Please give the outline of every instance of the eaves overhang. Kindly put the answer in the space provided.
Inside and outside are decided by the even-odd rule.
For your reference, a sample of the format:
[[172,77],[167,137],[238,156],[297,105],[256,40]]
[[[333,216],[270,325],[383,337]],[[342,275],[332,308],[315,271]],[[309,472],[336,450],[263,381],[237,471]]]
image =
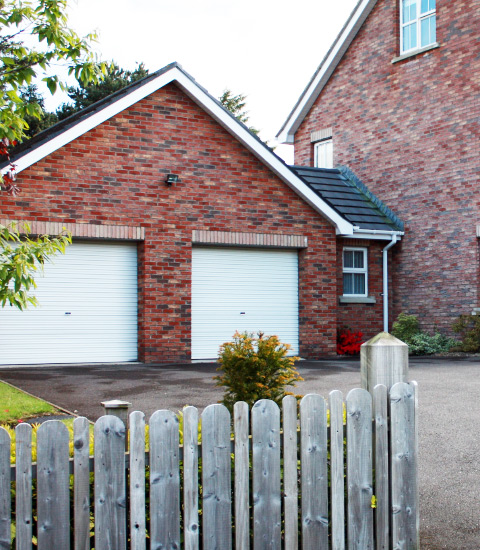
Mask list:
[[358,32],[377,2],[377,0],[359,0],[347,21],[319,66],[291,112],[278,133],[276,137],[280,142],[290,144],[294,143],[294,137],[296,132],[338,65],[353,41]]

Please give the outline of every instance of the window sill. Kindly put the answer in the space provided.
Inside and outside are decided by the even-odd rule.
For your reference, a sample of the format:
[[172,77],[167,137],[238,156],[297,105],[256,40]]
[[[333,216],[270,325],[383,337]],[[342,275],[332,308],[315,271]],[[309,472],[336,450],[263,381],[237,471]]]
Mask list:
[[435,43],[428,46],[408,52],[392,59],[391,63],[393,64],[409,58],[429,51],[437,48],[440,47],[440,43]]
[[339,299],[339,303],[350,304],[375,304],[377,299],[373,296],[360,297],[350,296],[340,296]]

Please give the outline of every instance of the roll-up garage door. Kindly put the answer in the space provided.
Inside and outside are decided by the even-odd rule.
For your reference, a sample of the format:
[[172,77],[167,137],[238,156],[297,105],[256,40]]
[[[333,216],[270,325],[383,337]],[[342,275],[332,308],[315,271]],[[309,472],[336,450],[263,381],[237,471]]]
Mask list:
[[34,292],[41,305],[21,311],[8,306],[0,310],[0,364],[22,364],[132,361],[137,359],[137,253],[135,244],[111,243],[75,243],[68,247],[65,255],[57,255],[36,278],[38,289]]
[[289,343],[292,347],[291,354],[298,354],[298,254],[296,250],[278,250],[202,247],[193,247],[192,252],[192,359],[204,359],[217,358],[220,344],[231,340],[235,331],[263,332],[267,335],[277,335],[283,343]]

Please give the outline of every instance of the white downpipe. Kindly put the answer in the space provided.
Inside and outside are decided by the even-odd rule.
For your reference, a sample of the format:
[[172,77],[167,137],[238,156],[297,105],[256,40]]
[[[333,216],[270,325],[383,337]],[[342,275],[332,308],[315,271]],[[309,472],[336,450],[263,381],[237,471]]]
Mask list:
[[384,332],[388,332],[388,324],[389,320],[388,315],[388,307],[389,303],[388,294],[388,250],[396,244],[397,240],[397,234],[393,234],[391,242],[387,246],[383,248],[383,308]]

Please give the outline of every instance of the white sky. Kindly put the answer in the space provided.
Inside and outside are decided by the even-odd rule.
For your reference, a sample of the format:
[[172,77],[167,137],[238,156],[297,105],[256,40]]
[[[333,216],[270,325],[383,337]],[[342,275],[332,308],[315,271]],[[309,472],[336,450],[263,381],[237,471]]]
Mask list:
[[[235,94],[246,94],[250,119],[248,123],[261,130],[260,136],[274,145],[275,136],[358,0],[246,0],[233,2],[229,0],[71,0],[70,24],[81,36],[96,29],[100,38],[95,48],[103,60],[114,60],[123,68],[132,70],[137,62],[144,62],[151,73],[175,60],[213,95],[218,98],[227,87]],[[279,146],[275,151],[291,163],[291,146]],[[47,108],[55,108],[61,100],[57,97],[56,101],[47,100]]]

